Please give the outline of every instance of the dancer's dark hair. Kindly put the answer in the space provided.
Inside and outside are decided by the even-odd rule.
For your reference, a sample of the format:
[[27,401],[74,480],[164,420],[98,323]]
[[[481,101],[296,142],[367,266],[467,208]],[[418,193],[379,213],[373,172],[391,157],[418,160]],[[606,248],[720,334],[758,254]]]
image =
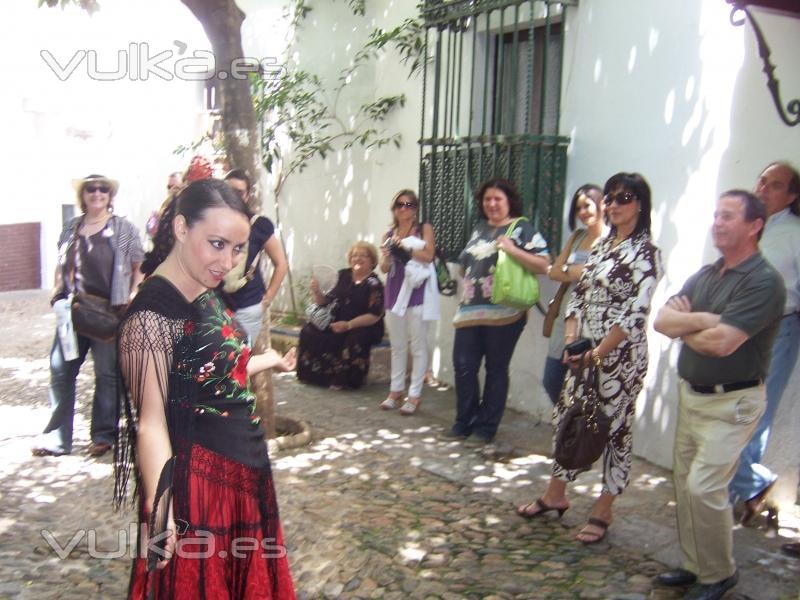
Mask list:
[[251,214],[243,200],[225,181],[217,179],[202,179],[188,184],[164,206],[159,217],[158,229],[153,241],[153,248],[146,255],[141,267],[142,273],[146,276],[151,275],[155,270],[167,257],[171,251],[175,243],[172,224],[175,217],[179,215],[184,217],[189,228],[198,221],[202,220],[206,211],[213,208],[226,207],[243,214],[249,221]]

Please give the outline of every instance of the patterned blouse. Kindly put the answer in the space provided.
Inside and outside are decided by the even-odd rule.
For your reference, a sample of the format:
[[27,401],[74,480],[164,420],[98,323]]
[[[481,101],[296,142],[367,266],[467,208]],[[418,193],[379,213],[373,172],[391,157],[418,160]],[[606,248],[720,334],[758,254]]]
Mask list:
[[[463,291],[461,301],[453,321],[455,328],[482,325],[505,325],[516,321],[524,315],[526,311],[491,303],[493,276],[498,258],[496,238],[507,233],[508,226],[494,227],[482,219],[477,225],[458,260],[464,270]],[[528,220],[520,220],[509,237],[516,246],[532,254],[544,256],[549,256],[546,240],[537,232]]]
[[578,317],[581,322],[580,335],[590,338],[596,344],[616,325],[628,334],[627,342],[634,344],[645,342],[647,321],[653,293],[663,273],[660,250],[652,243],[648,233],[641,232],[635,236],[624,240],[614,248],[615,237],[610,235],[597,244],[589,256],[581,277],[570,298],[566,311],[566,317]]

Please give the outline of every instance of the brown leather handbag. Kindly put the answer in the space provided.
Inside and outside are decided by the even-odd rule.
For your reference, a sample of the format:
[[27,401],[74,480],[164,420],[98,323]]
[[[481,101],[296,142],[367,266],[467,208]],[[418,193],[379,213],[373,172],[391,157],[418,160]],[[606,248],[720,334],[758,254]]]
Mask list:
[[572,389],[563,391],[570,405],[560,423],[555,441],[554,458],[559,465],[570,470],[589,468],[603,453],[609,438],[611,419],[605,412],[597,390],[598,386],[597,366],[592,361],[587,368],[579,368],[574,378]]
[[547,338],[551,336],[554,323],[560,312],[560,308],[565,295],[571,284],[566,282],[562,282],[553,298],[549,303],[547,312],[544,318],[542,332],[543,336]]
[[101,342],[109,342],[114,339],[120,320],[120,311],[113,310],[108,299],[84,292],[76,292],[73,296],[71,307],[71,313],[73,328],[79,334]]
[[80,264],[80,254],[79,249],[80,239],[79,232],[82,222],[76,226],[75,235],[72,243],[73,261],[69,282],[72,294],[71,311],[72,325],[76,333],[101,342],[110,342],[115,338],[121,315],[125,308],[114,309],[108,299],[85,292],[79,284],[80,278],[77,274]]

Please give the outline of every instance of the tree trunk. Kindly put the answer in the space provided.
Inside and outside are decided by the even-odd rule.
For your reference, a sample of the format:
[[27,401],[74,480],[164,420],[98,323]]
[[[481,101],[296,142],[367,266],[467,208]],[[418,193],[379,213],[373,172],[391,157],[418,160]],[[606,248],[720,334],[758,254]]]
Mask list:
[[[256,117],[252,99],[249,79],[231,76],[232,65],[244,57],[241,36],[241,27],[246,15],[236,4],[234,0],[182,0],[202,25],[211,44],[215,59],[216,74],[213,79],[220,109],[225,147],[230,166],[247,170],[255,184],[248,205],[255,214],[261,213],[260,174],[260,145]],[[256,375],[252,380],[253,390],[257,397],[256,412],[261,419],[262,427],[269,438],[276,437],[271,370]],[[269,328],[269,311],[265,310],[263,328],[254,348],[254,352],[261,352],[270,347]]]
[[[256,414],[261,420],[262,427],[268,439],[277,437],[274,404],[274,393],[271,370],[265,370],[253,377],[251,383],[257,399],[256,408]],[[271,347],[270,326],[270,308],[264,308],[261,331],[254,345],[254,352],[262,353]]]
[[[225,147],[231,167],[245,169],[257,184],[260,180],[260,150],[257,124],[249,80],[241,74],[233,76],[231,66],[244,57],[241,36],[241,27],[246,15],[236,4],[234,0],[182,0],[202,25],[211,44],[215,59],[216,74],[212,80],[215,86],[217,99],[220,110]],[[254,213],[260,213],[261,206],[260,186],[256,185],[249,204]],[[243,70],[241,64],[237,70]]]

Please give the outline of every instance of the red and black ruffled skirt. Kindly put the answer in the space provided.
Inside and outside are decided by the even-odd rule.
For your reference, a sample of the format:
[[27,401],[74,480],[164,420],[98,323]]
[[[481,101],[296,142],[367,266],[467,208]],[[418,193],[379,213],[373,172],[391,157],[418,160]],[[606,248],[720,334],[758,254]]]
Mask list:
[[[137,600],[157,599],[162,600],[288,600],[296,598],[277,512],[268,508],[276,506],[272,479],[268,473],[239,463],[195,444],[190,450],[186,498],[181,498],[180,486],[176,486],[173,499],[176,515],[177,542],[174,553],[164,569],[146,572],[146,560],[141,554],[134,561],[131,576],[129,598]],[[180,516],[178,506],[183,506],[187,514]]]

